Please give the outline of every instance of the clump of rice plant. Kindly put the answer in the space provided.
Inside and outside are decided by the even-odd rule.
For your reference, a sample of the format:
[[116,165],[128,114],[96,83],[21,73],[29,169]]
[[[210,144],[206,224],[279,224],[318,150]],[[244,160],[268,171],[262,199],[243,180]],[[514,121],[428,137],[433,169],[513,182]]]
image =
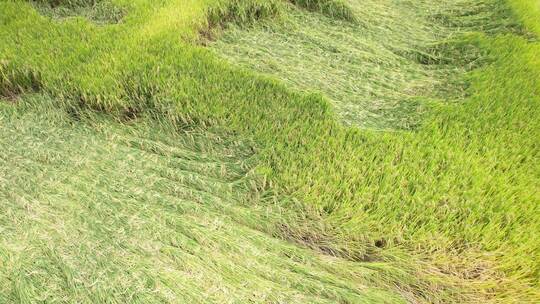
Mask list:
[[211,6],[208,11],[208,19],[211,26],[233,22],[239,24],[248,24],[265,17],[275,16],[278,12],[280,8],[280,2],[273,0],[251,0],[247,1],[243,0],[234,0],[228,1],[220,1],[218,5]]
[[316,11],[328,16],[332,18],[340,19],[353,22],[357,20],[357,18],[353,10],[348,3],[342,0],[290,0],[290,2],[300,7],[305,8],[312,11]]
[[82,16],[98,23],[118,23],[123,17],[125,13],[123,9],[109,0],[31,0],[30,2],[43,14],[58,19],[63,19],[76,16]]
[[33,0],[34,2],[49,6],[55,8],[53,7],[58,7],[62,6],[72,8],[74,8],[86,6],[93,6],[102,1],[103,0]]

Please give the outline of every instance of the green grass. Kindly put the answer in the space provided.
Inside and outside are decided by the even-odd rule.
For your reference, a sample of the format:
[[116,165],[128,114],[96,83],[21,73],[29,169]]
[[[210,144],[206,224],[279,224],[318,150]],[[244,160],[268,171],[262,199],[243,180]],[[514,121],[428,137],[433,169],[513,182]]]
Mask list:
[[[2,246],[3,282],[8,301],[23,297],[49,296],[58,299],[108,299],[120,301],[136,297],[140,301],[203,301],[211,282],[222,282],[211,301],[254,302],[375,302],[401,300],[412,302],[537,302],[539,278],[540,169],[538,159],[540,75],[539,44],[508,30],[514,19],[492,17],[507,9],[502,2],[439,2],[431,8],[438,14],[417,15],[425,2],[394,2],[409,7],[402,15],[393,12],[377,19],[377,2],[370,2],[354,21],[335,21],[322,15],[291,10],[284,2],[235,1],[117,1],[113,2],[127,12],[120,24],[100,26],[79,17],[58,22],[41,16],[29,5],[20,1],[0,2],[0,92],[14,101],[22,93],[37,91],[54,97],[48,106],[27,118],[12,114],[2,114],[2,172],[8,191],[3,190],[5,210],[14,210],[1,227],[22,238],[8,238]],[[409,94],[428,109],[418,127],[412,131],[384,132],[342,125],[332,105],[341,102],[338,80],[319,94],[306,94],[287,87],[314,89],[325,70],[304,68],[307,76],[316,79],[300,87],[293,76],[278,74],[286,83],[229,64],[198,44],[200,31],[207,31],[211,11],[240,22],[275,15],[281,23],[255,31],[282,31],[293,25],[312,25],[311,30],[293,29],[305,39],[318,36],[317,26],[329,24],[345,36],[377,47],[369,48],[344,44],[349,51],[396,65],[382,68],[374,85],[383,100],[393,102],[409,81],[391,78],[389,90],[383,90],[384,79],[396,69],[404,78],[418,76],[427,83],[443,82],[448,75],[460,76],[470,85],[460,103],[448,103],[439,90]],[[155,136],[155,129],[199,130],[203,146],[215,146],[206,139],[218,129],[234,141],[246,143],[255,154],[241,154],[239,161],[249,156],[250,188],[243,186],[227,192],[209,180],[204,161],[194,169],[206,172],[194,181],[175,169],[167,170],[168,158],[151,161],[153,154],[111,147],[128,127],[120,126],[103,139],[100,134],[116,124],[90,117],[92,129],[77,121],[58,129],[53,117],[78,110],[105,112],[146,131],[145,136]],[[233,208],[228,209],[206,197],[197,205],[197,196],[175,197],[172,182],[152,183],[156,173],[174,174],[187,189],[208,188],[211,195],[226,193]],[[446,45],[445,50],[473,49],[484,65],[462,76],[466,69],[451,51],[447,62],[427,51],[432,43]],[[198,231],[200,245],[187,245],[169,254],[151,252],[153,242],[165,244],[165,236],[182,238],[191,230]],[[94,164],[62,192],[54,184],[76,168],[78,156]],[[516,14],[534,32],[534,10],[523,10],[531,1],[512,1]],[[287,247],[302,252],[304,269],[298,269],[281,255]],[[174,196],[160,204],[142,204],[150,193]],[[168,273],[170,265],[193,265],[194,271]],[[421,62],[438,62],[434,70],[419,65],[408,56],[420,54]],[[327,46],[307,44],[311,53],[331,54]],[[187,218],[165,204],[171,204],[193,211]],[[319,34],[333,44],[341,39],[320,29]],[[14,277],[22,269],[31,269],[36,278]],[[113,253],[110,259],[97,255],[93,245]],[[84,273],[94,263],[101,265],[101,273]],[[219,229],[207,229],[216,218],[225,222]],[[370,29],[363,37],[354,31],[354,25]],[[224,153],[219,143],[213,158],[221,160]],[[112,202],[86,210],[88,202]],[[155,124],[145,125],[143,114],[154,117]],[[49,161],[57,164],[56,171],[43,169]],[[144,234],[131,232],[140,220]],[[282,265],[268,279],[268,267]],[[410,23],[416,27],[405,33],[399,29]],[[274,52],[286,42],[264,47]],[[74,239],[81,242],[84,250],[71,247]],[[5,160],[22,153],[20,163]],[[409,52],[387,53],[393,46]],[[4,105],[3,113],[8,113],[18,106]],[[24,192],[34,193],[38,199],[24,198]],[[8,198],[11,193],[21,193],[23,199]],[[350,76],[344,72],[345,87],[350,86]],[[369,72],[377,67],[368,61],[365,68]],[[264,293],[268,298],[253,296],[253,290]],[[27,168],[23,159],[36,160]],[[158,285],[158,293],[144,293]],[[356,62],[347,73],[362,67]],[[114,284],[107,284],[95,278],[106,278]],[[134,168],[130,175],[116,173]],[[252,261],[261,268],[251,272]],[[187,154],[199,155],[199,147]],[[78,259],[77,249],[87,258]],[[138,215],[130,225],[129,215]],[[33,202],[38,214],[31,215]],[[369,105],[369,97],[358,104]],[[31,248],[20,253],[26,243]]]

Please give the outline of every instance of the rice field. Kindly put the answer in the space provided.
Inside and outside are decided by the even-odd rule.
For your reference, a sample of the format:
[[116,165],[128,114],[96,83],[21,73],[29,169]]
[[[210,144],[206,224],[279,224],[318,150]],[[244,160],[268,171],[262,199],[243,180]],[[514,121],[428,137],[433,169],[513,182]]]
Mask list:
[[[458,78],[467,71],[482,63],[478,49],[464,46],[454,49],[452,43],[473,28],[487,32],[510,31],[516,27],[508,17],[508,12],[499,13],[494,3],[481,3],[472,7],[459,2],[440,6],[434,5],[429,1],[415,1],[415,5],[402,1],[349,1],[348,5],[356,17],[354,21],[338,19],[311,13],[291,6],[277,22],[273,19],[248,27],[241,24],[229,26],[219,39],[210,43],[214,51],[232,62],[260,72],[278,77],[297,89],[319,92],[328,97],[335,107],[342,121],[350,125],[379,130],[412,129],[417,126],[429,100],[454,102],[464,95],[464,83]],[[498,17],[505,18],[492,25],[490,20]],[[451,52],[460,52],[460,58],[456,58]],[[456,20],[449,22],[452,14],[456,15]],[[477,22],[480,14],[485,22]]]
[[540,2],[523,0],[396,1],[318,0],[182,0],[20,1],[0,1],[0,303],[535,303],[540,301],[540,118],[540,82]]
[[319,255],[266,234],[254,220],[271,220],[265,215],[263,202],[250,196],[253,180],[250,176],[252,151],[249,146],[222,134],[192,130],[179,133],[171,126],[156,123],[151,117],[142,117],[133,125],[115,121],[113,117],[88,111],[71,112],[56,108],[53,100],[47,96],[33,95],[18,101],[17,107],[2,105],[1,143],[2,149],[1,168],[2,178],[0,200],[4,209],[0,217],[1,235],[0,302],[5,303],[68,302],[108,303],[119,302],[157,303],[166,302],[220,302],[234,303],[257,302],[302,302],[319,303],[385,301],[392,299],[402,302],[395,292],[382,285],[371,283],[375,268]]

